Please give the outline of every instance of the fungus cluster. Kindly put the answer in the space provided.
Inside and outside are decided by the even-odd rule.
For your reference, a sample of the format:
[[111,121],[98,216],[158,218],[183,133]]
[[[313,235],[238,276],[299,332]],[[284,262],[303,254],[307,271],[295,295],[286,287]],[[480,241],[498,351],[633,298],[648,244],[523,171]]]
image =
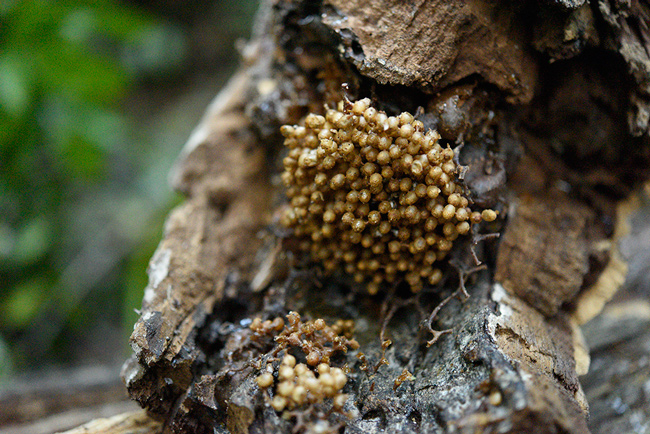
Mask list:
[[282,213],[281,224],[293,230],[295,236],[301,239],[300,249],[306,251],[329,272],[341,266],[358,282],[368,281],[368,292],[377,293],[382,282],[393,282],[402,274],[413,292],[421,291],[425,282],[435,286],[443,277],[438,265],[447,255],[458,236],[469,234],[472,224],[495,220],[498,214],[494,210],[472,211],[469,207],[468,192],[457,179],[458,166],[454,158],[454,150],[439,144],[440,135],[434,130],[425,131],[423,123],[406,112],[391,117],[371,106],[368,98],[353,102],[341,101],[336,109],[327,110],[325,116],[309,114],[302,125],[281,127],[288,153],[283,161],[284,171],[281,175],[290,204]]
[[[331,398],[333,408],[341,408],[349,396],[340,392],[347,382],[347,376],[341,368],[332,367],[327,363],[320,363],[315,370],[302,362],[297,364],[294,356],[287,354],[283,359],[278,369],[277,376],[278,383],[275,389],[275,393],[270,405],[277,411],[298,407],[302,405],[323,402],[325,398]],[[269,388],[275,383],[272,373],[266,372],[257,377],[256,382],[260,388]]]
[[[277,351],[286,351],[282,361],[274,370],[273,364],[268,364],[266,370],[255,379],[260,388],[267,389],[276,384],[271,405],[276,411],[298,407],[304,404],[313,404],[322,402],[327,398],[331,398],[333,407],[337,409],[342,407],[348,396],[340,392],[347,382],[347,376],[343,369],[331,366],[331,359],[334,354],[347,352],[348,348],[358,349],[359,345],[351,336],[353,322],[340,320],[332,326],[328,326],[323,319],[302,322],[299,314],[291,311],[287,316],[287,326],[282,318],[264,321],[256,317],[249,327],[257,338],[273,335]],[[293,349],[299,349],[298,357],[304,356],[305,363],[298,363],[295,356],[289,353]]]

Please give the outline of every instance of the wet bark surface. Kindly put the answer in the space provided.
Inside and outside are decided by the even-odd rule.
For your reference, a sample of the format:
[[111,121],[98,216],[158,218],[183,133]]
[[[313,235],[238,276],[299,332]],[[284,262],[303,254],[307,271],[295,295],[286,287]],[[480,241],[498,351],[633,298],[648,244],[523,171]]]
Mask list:
[[[188,197],[169,217],[165,234],[151,263],[141,316],[130,339],[134,354],[122,371],[129,393],[171,432],[530,432],[587,433],[590,400],[592,420],[602,420],[610,390],[595,391],[599,380],[588,374],[586,395],[578,377],[588,372],[589,354],[579,326],[594,317],[626,277],[629,255],[619,249],[635,205],[625,199],[646,179],[650,152],[648,131],[649,69],[647,16],[650,9],[645,2],[426,2],[328,2],[270,1],[262,4],[254,36],[243,51],[243,66],[215,101],[191,137],[173,175],[175,187]],[[373,297],[341,271],[330,275],[291,249],[291,234],[278,225],[278,208],[286,201],[279,178],[283,153],[280,125],[297,123],[309,112],[319,113],[344,98],[372,98],[374,105],[390,114],[411,110],[429,128],[436,128],[450,147],[462,144],[459,161],[468,166],[465,182],[477,204],[499,210],[500,220],[479,225],[473,238],[454,246],[441,283],[412,295],[404,284],[388,285]],[[360,349],[333,357],[332,364],[349,369],[345,406],[334,411],[328,402],[282,412],[269,406],[272,390],[262,390],[255,381],[271,351],[250,329],[251,320],[283,317],[291,310],[308,319],[353,320]],[[612,366],[618,355],[592,331],[587,340],[595,349],[596,371]],[[645,423],[642,403],[646,396],[618,397]],[[643,353],[644,336],[619,338],[621,355],[632,344]],[[648,378],[641,362],[620,373],[620,379]],[[586,331],[613,327],[619,316],[610,323],[590,322]],[[643,312],[634,324],[643,324]]]

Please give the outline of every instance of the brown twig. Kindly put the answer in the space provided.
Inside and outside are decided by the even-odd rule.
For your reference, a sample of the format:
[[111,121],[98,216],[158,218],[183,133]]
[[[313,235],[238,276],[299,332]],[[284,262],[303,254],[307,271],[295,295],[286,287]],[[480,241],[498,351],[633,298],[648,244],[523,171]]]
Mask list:
[[472,239],[470,247],[470,252],[475,263],[478,266],[482,264],[477,255],[475,249],[475,247],[479,242],[490,239],[498,238],[500,237],[500,233],[477,234],[472,231]]

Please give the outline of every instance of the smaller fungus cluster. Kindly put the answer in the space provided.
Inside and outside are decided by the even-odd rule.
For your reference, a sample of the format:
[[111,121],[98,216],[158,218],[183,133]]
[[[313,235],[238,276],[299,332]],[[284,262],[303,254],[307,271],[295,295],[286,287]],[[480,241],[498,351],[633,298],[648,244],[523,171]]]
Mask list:
[[[260,388],[267,389],[276,385],[271,405],[276,411],[295,408],[305,404],[313,404],[322,402],[327,398],[331,398],[333,407],[337,409],[342,407],[348,396],[340,392],[347,382],[347,376],[343,369],[331,366],[331,357],[338,353],[345,353],[349,349],[359,349],[359,344],[350,337],[354,322],[341,320],[329,327],[323,319],[302,322],[299,314],[291,311],[287,316],[287,325],[282,318],[263,321],[256,317],[249,327],[257,338],[274,336],[275,352],[286,352],[281,362],[274,370],[273,364],[269,363],[265,371],[255,379]],[[298,355],[304,356],[305,363],[298,363],[295,356],[289,353],[293,349],[299,349]]]
[[328,326],[322,318],[303,322],[299,314],[292,311],[287,314],[287,325],[281,317],[264,321],[256,317],[249,326],[256,336],[274,336],[277,351],[288,348],[299,348],[305,356],[307,364],[314,367],[322,363],[329,363],[332,356],[338,353],[346,353],[348,348],[359,349],[358,341],[351,339],[351,331],[354,324],[352,320],[338,320],[333,326]]
[[394,281],[402,274],[414,292],[421,290],[425,281],[434,286],[443,278],[438,265],[447,255],[456,239],[469,233],[473,223],[496,220],[497,214],[494,210],[472,211],[469,207],[468,191],[457,180],[458,166],[452,149],[439,144],[440,135],[434,130],[425,131],[423,123],[406,112],[391,117],[371,106],[368,98],[353,102],[341,101],[337,109],[327,109],[325,116],[309,114],[302,125],[281,127],[289,153],[284,159],[282,178],[290,203],[283,213],[281,223],[294,231],[294,235],[302,240],[300,248],[311,253],[313,259],[322,263],[326,271],[330,272],[341,266],[359,282],[368,281],[368,292],[377,293],[381,283]]
[[[302,362],[297,364],[294,356],[287,354],[283,359],[277,371],[277,385],[275,389],[275,394],[270,405],[277,411],[294,408],[306,404],[312,404],[321,402],[330,397],[334,408],[341,408],[347,399],[347,395],[340,392],[347,382],[347,374],[340,368],[332,367],[327,363],[320,363],[315,370]],[[272,373],[266,372],[257,377],[256,382],[260,388],[269,388],[275,383]]]

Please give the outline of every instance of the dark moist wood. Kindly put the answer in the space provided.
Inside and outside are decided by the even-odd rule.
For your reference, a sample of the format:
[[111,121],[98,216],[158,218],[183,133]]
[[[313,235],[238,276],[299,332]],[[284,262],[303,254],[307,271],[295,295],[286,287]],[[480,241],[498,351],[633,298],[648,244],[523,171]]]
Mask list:
[[[577,376],[586,372],[589,358],[577,323],[593,316],[617,288],[620,277],[599,279],[611,270],[626,269],[612,238],[617,203],[639,180],[647,178],[648,159],[646,54],[646,29],[639,24],[648,11],[646,2],[637,2],[625,12],[623,2],[450,2],[264,1],[252,40],[243,51],[244,65],[211,106],[190,140],[174,173],[174,185],[189,198],[170,215],[162,242],[152,260],[140,318],[130,339],[134,353],[122,371],[130,395],[173,432],[305,432],[324,428],[346,432],[467,433],[482,432],[587,433],[588,404]],[[442,128],[450,146],[463,145],[459,161],[470,166],[466,174],[475,202],[499,209],[501,218],[455,250],[442,284],[415,296],[397,286],[372,298],[341,274],[323,276],[318,267],[291,253],[291,241],[276,223],[275,209],[283,201],[278,176],[283,149],[278,127],[344,98],[371,97],[380,110],[416,112],[425,124]],[[352,351],[332,362],[351,369],[345,391],[350,397],[342,412],[322,413],[319,407],[299,409],[284,417],[269,406],[269,396],[255,385],[260,357],[272,350],[257,342],[248,327],[250,319],[283,317],[291,309],[307,318],[354,319],[362,358]],[[433,330],[446,331],[428,348],[431,333],[423,323],[432,319]],[[609,78],[627,74],[635,80],[622,87]],[[485,269],[475,270],[473,252],[485,263]],[[594,301],[593,292],[610,294]],[[449,297],[436,316],[429,315]],[[489,234],[500,231],[502,243]],[[471,297],[462,298],[461,283]]]

